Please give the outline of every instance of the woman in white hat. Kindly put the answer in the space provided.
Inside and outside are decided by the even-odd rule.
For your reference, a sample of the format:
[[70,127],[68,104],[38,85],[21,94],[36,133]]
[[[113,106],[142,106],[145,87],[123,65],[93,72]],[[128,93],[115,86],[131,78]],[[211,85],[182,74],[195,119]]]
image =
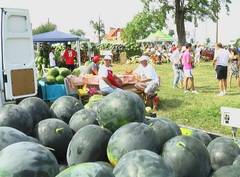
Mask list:
[[110,66],[111,65],[112,57],[110,55],[106,55],[104,58],[104,65],[101,65],[98,72],[99,80],[99,87],[100,89],[104,94],[108,94],[114,92],[112,91],[120,90],[119,87],[121,87],[122,83],[122,82],[118,77],[114,75]]

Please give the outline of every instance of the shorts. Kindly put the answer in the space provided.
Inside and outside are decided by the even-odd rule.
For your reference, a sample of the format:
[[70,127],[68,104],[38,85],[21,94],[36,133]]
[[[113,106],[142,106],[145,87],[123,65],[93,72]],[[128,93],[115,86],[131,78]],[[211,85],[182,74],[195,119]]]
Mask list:
[[227,66],[217,65],[216,69],[217,77],[218,80],[226,80],[227,78]]
[[192,70],[193,69],[184,69],[184,76],[187,77],[193,77]]
[[73,64],[69,65],[66,65],[66,69],[67,68],[72,71],[75,69],[75,65]]

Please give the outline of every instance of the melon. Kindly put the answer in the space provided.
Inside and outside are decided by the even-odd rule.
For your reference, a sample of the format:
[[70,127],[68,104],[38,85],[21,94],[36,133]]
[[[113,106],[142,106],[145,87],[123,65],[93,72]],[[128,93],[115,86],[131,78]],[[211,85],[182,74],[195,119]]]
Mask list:
[[50,108],[49,107],[46,102],[45,103],[42,99],[35,97],[28,97],[30,98],[26,98],[19,103],[18,105],[27,111],[31,116],[33,120],[33,124],[34,126],[40,121],[44,119],[50,118],[51,116]]
[[58,118],[62,120],[67,123],[69,123],[69,121],[73,114],[78,111],[82,109],[83,109],[83,105],[81,101],[81,100],[78,99],[71,96],[63,96],[54,101],[50,108],[50,109],[52,113],[52,117],[54,118]]
[[50,68],[47,73],[48,77],[49,76],[57,77],[59,75],[59,71],[58,68]]
[[35,135],[41,144],[52,149],[53,149],[53,153],[54,153],[58,160],[64,160],[66,156],[67,148],[72,138],[73,134],[72,130],[71,129],[64,121],[57,119],[52,118],[50,119],[46,119],[39,122],[36,126],[35,131]]
[[108,170],[110,169],[106,167],[106,166],[96,162],[89,162],[87,163],[83,163],[72,166],[66,169],[56,176],[57,177],[115,177],[111,171]]
[[211,167],[210,158],[206,147],[202,142],[195,138],[190,136],[176,136],[167,141],[163,147],[162,156],[165,161],[172,169],[177,177],[208,177],[209,173],[210,173]]
[[12,104],[8,104],[10,105],[6,105],[0,108],[0,126],[6,126],[14,128],[19,130],[28,135],[30,135],[32,134],[33,126],[33,122],[32,118],[28,112],[20,106]]
[[[171,128],[174,127],[170,124],[176,124],[171,121],[172,120],[166,121],[165,119],[157,118],[150,118],[152,119],[147,119],[147,121],[146,121],[148,125],[151,125],[156,135],[156,141],[158,148],[158,149],[160,153],[165,142],[175,136],[179,135],[175,129],[176,128]],[[179,127],[178,128],[179,130]]]
[[80,110],[78,112],[74,113],[69,122],[69,124],[70,128],[76,132],[83,127],[87,125],[93,124],[97,125],[98,123],[96,119],[97,119],[97,115],[95,111],[88,109],[84,109]]
[[213,170],[216,170],[224,166],[231,165],[235,159],[240,153],[240,149],[238,145],[232,139],[224,137],[218,137],[211,141],[207,147],[208,150],[210,155],[211,161],[211,163]]
[[8,127],[0,127],[0,151],[4,148],[8,146],[9,145],[19,142],[26,141],[34,142],[36,141],[35,139],[28,136],[22,132],[14,128]]
[[204,143],[206,147],[207,145],[208,147],[208,144],[212,141],[212,137],[211,139],[210,135],[203,131],[199,130],[192,130],[192,132],[191,136],[192,136],[198,139]]
[[67,76],[71,74],[71,71],[67,68],[61,67],[63,68],[59,68],[59,74],[65,78]]
[[143,149],[150,150],[154,152],[158,152],[158,144],[156,140],[156,136],[154,131],[152,127],[143,123],[133,122],[123,126],[116,131],[114,133],[111,137],[108,144],[107,151],[108,158],[112,165],[115,166],[121,157],[128,152],[139,149]]
[[51,84],[55,84],[56,82],[56,78],[54,76],[48,75],[46,77],[46,83],[50,85]]
[[87,125],[76,132],[76,133],[69,144],[67,151],[67,159],[68,165],[72,165],[85,162],[104,161],[108,160],[107,159],[107,155],[106,151],[108,142],[112,134],[109,130],[106,129],[96,125]]
[[220,168],[211,175],[211,177],[239,177],[240,175],[240,169],[238,165],[238,167],[236,166],[224,166]]
[[128,123],[131,122],[143,122],[145,119],[144,113],[145,111],[145,106],[142,99],[136,94],[132,92],[128,91],[117,91],[110,94],[103,98],[101,102],[99,103],[97,111],[99,125],[100,125],[114,132],[116,130],[123,125]]
[[173,172],[170,168],[164,161],[161,156],[153,152],[146,150],[135,150],[130,152],[129,152],[123,156],[115,167],[113,171],[115,177],[166,177],[175,177],[174,173]]
[[0,177],[55,177],[59,172],[59,167],[56,159],[52,153],[45,147],[39,144],[30,142],[19,142],[14,144],[10,145],[3,149],[0,153]]
[[237,166],[240,167],[240,155],[238,155],[233,162],[233,166]]
[[56,82],[59,84],[64,84],[64,77],[62,75],[58,75],[56,78]]

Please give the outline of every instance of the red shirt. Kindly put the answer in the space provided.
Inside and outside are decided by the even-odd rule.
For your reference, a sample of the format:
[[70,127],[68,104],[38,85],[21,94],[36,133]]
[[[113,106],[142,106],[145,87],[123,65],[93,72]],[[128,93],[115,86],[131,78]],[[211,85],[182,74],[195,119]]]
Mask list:
[[73,65],[74,63],[74,59],[77,55],[77,52],[75,50],[71,49],[66,49],[63,55],[65,59],[65,61],[67,65]]

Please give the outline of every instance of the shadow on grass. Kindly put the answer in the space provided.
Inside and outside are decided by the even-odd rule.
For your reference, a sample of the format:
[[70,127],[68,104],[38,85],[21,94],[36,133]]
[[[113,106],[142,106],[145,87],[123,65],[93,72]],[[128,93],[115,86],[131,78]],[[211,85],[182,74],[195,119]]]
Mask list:
[[201,92],[204,93],[216,93],[218,91],[214,85],[214,87],[212,86],[213,87],[209,86],[199,86],[201,87],[197,87],[196,89]]
[[162,99],[160,102],[160,110],[166,111],[172,109],[180,107],[183,101],[175,98],[173,99]]

